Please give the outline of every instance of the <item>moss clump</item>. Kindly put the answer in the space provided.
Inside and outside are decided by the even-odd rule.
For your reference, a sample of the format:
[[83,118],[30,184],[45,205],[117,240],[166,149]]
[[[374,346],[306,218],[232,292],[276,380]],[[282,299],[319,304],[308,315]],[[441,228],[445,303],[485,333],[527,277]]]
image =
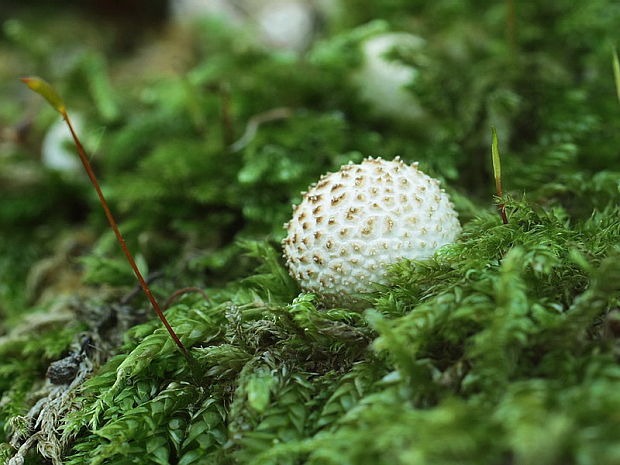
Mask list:
[[261,253],[270,269],[229,289],[209,303],[189,299],[170,310],[170,320],[194,353],[204,377],[198,386],[191,383],[182,358],[156,321],[135,328],[129,333],[130,343],[84,387],[81,411],[69,419],[68,428],[91,431],[77,440],[69,463],[124,463],[145,455],[154,463],[164,463],[174,457],[182,463],[359,463],[413,463],[415,457],[435,463],[500,463],[509,456],[520,462],[557,463],[584,452],[597,463],[611,463],[618,458],[610,442],[620,427],[615,415],[620,403],[615,387],[618,380],[615,340],[620,276],[617,210],[603,212],[579,224],[569,225],[562,211],[543,212],[523,202],[509,202],[510,225],[506,226],[491,212],[466,225],[462,242],[445,248],[435,260],[417,263],[405,262],[393,267],[393,285],[379,292],[374,308],[362,314],[341,309],[317,310],[312,295],[300,295],[288,304],[295,287],[268,248],[253,243],[254,253]]
[[[145,318],[145,302],[131,293],[132,280],[95,202],[79,178],[51,172],[39,162],[38,145],[53,116],[44,109],[25,121],[19,109],[27,97],[9,89],[0,117],[8,135],[0,161],[0,214],[0,388],[1,458],[12,457],[28,435],[35,438],[26,462],[39,463],[47,458],[68,463],[307,464],[615,464],[619,462],[620,409],[618,353],[620,295],[619,120],[610,53],[620,14],[614,1],[596,0],[585,6],[566,0],[549,5],[520,5],[512,19],[503,2],[489,8],[484,2],[343,0],[353,14],[328,21],[318,41],[303,57],[263,49],[212,21],[148,42],[139,34],[120,51],[107,38],[120,31],[89,28],[101,41],[68,44],[64,26],[75,14],[56,12],[47,16],[44,43],[38,35],[36,14],[17,15],[5,26],[0,63],[24,62],[30,72],[56,79],[69,103],[82,113],[92,139],[93,161],[130,245],[153,280],[154,293],[163,300],[179,288],[203,288],[210,298],[186,291],[166,314],[198,363],[198,380],[159,323]],[[442,248],[432,260],[394,264],[389,285],[377,287],[364,312],[318,306],[316,296],[301,294],[280,261],[281,226],[304,189],[324,172],[367,155],[400,156],[445,180],[465,228],[457,243]],[[374,33],[400,30],[415,33],[428,41],[419,77],[411,87],[428,115],[414,124],[379,119],[358,98],[350,78],[360,61],[359,43]],[[89,380],[66,388],[49,386],[44,375],[49,363],[83,350]],[[504,226],[491,204],[490,126],[498,127],[509,223]],[[42,425],[35,405],[49,406],[62,397],[62,415]],[[60,70],[54,58],[70,50],[72,59]],[[505,40],[506,21],[515,20],[517,34]],[[0,65],[1,76],[13,76]]]

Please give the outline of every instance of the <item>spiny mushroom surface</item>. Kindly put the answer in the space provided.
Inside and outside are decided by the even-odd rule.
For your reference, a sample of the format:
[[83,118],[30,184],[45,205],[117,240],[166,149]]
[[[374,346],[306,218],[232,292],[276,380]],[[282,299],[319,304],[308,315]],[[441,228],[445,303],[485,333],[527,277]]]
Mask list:
[[436,180],[418,170],[417,163],[407,165],[397,157],[392,161],[368,158],[360,164],[347,164],[337,172],[326,174],[304,194],[301,204],[295,207],[292,220],[284,225],[289,234],[283,241],[284,255],[290,274],[297,279],[304,291],[316,293],[326,305],[354,305],[361,301],[354,294],[372,292],[374,283],[386,283],[387,265],[406,259],[423,259],[432,256],[439,247],[454,241],[461,229],[457,215],[447,195]]

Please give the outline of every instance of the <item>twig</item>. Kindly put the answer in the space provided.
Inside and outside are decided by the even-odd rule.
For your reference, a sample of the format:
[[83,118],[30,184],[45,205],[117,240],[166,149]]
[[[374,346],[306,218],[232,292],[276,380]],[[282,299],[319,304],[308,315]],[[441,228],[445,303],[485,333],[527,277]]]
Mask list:
[[255,136],[259,127],[264,123],[276,120],[288,118],[293,115],[293,110],[286,107],[280,107],[259,114],[252,117],[249,121],[241,138],[231,145],[231,150],[236,151],[240,150],[246,147]]
[[201,294],[206,301],[210,301],[208,294],[203,290],[197,287],[188,287],[180,289],[173,292],[170,296],[166,301],[163,308],[166,310],[181,296],[188,293],[195,292]]
[[[125,295],[120,299],[120,303],[124,305],[127,304],[142,290],[138,283],[130,292]],[[163,272],[158,271],[150,274],[146,277],[146,283],[150,285],[153,282],[163,276]]]

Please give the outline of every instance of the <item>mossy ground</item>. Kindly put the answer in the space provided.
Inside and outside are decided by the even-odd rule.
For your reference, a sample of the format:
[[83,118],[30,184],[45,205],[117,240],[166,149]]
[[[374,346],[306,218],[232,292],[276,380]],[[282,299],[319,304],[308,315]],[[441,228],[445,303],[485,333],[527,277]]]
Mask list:
[[[620,6],[611,0],[516,2],[516,17],[510,18],[510,2],[398,1],[345,0],[347,14],[325,22],[312,48],[302,56],[265,50],[214,22],[205,22],[188,32],[154,25],[137,31],[92,19],[83,12],[14,8],[2,26],[0,76],[7,83],[0,108],[0,390],[0,458],[16,453],[7,442],[16,430],[34,434],[21,419],[43,394],[47,365],[69,354],[86,334],[105,335],[116,328],[124,342],[105,349],[111,357],[67,401],[72,412],[53,426],[66,445],[62,460],[70,464],[450,464],[620,464],[620,110],[612,70],[612,50],[620,25]],[[281,226],[304,189],[322,173],[368,155],[419,161],[422,169],[443,180],[458,209],[464,229],[458,243],[441,249],[433,260],[395,264],[390,285],[378,287],[365,312],[320,308],[312,295],[301,294],[280,261]],[[83,133],[105,190],[143,270],[158,273],[153,290],[162,302],[178,288],[197,287],[207,291],[208,301],[195,291],[182,295],[166,313],[199,365],[197,378],[156,319],[143,320],[148,305],[139,296],[120,301],[135,285],[84,177],[47,171],[38,158],[43,132],[58,117],[16,81],[17,75],[40,74],[58,86],[70,107],[87,121]],[[428,54],[413,89],[428,116],[414,124],[377,116],[357,98],[348,78],[360,61],[359,42],[382,29],[411,31],[427,39]],[[490,126],[498,127],[509,224],[503,225],[493,205],[494,184],[490,160]],[[252,120],[266,120],[252,136],[236,144]],[[27,463],[46,463],[34,448]]]

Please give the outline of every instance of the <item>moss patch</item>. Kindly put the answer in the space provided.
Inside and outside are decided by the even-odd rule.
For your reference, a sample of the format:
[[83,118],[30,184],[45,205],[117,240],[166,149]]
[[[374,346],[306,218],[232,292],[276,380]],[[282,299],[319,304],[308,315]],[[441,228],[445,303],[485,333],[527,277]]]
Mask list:
[[[122,341],[104,351],[94,341],[85,353],[101,353],[88,380],[71,391],[69,414],[55,423],[65,464],[280,464],[617,464],[620,460],[618,339],[620,335],[620,117],[612,64],[612,45],[620,25],[620,7],[608,0],[518,5],[513,18],[504,3],[343,0],[348,15],[326,19],[311,49],[300,56],[266,49],[212,21],[150,39],[148,28],[129,36],[122,25],[99,27],[80,12],[47,12],[43,22],[36,4],[5,22],[0,52],[0,76],[13,80],[15,72],[41,75],[57,83],[71,110],[82,113],[93,162],[130,246],[153,281],[153,291],[162,302],[178,288],[199,287],[209,295],[185,292],[166,313],[200,367],[197,380],[159,322],[145,317],[146,302],[130,293],[134,283],[95,200],[79,174],[53,173],[41,163],[39,144],[55,115],[9,85],[0,112],[4,140],[0,160],[0,388],[0,458],[12,457],[20,444],[8,444],[15,431],[33,435],[40,427],[23,419],[49,387],[44,374],[49,363],[75,352],[85,334]],[[366,156],[397,156],[444,180],[465,228],[457,243],[442,248],[432,260],[394,264],[389,285],[376,288],[365,311],[319,307],[314,296],[302,293],[283,267],[278,242],[299,193],[323,173]],[[409,31],[427,40],[424,58],[416,57],[420,77],[409,87],[427,113],[416,123],[379,117],[359,99],[351,76],[360,62],[363,39],[383,31]],[[492,202],[491,125],[499,132],[508,225],[503,225]],[[77,42],[65,34],[67,21],[96,38]],[[45,449],[31,449],[27,463],[42,463]],[[505,37],[509,21],[515,21],[514,36]],[[407,65],[407,56],[392,56]]]

